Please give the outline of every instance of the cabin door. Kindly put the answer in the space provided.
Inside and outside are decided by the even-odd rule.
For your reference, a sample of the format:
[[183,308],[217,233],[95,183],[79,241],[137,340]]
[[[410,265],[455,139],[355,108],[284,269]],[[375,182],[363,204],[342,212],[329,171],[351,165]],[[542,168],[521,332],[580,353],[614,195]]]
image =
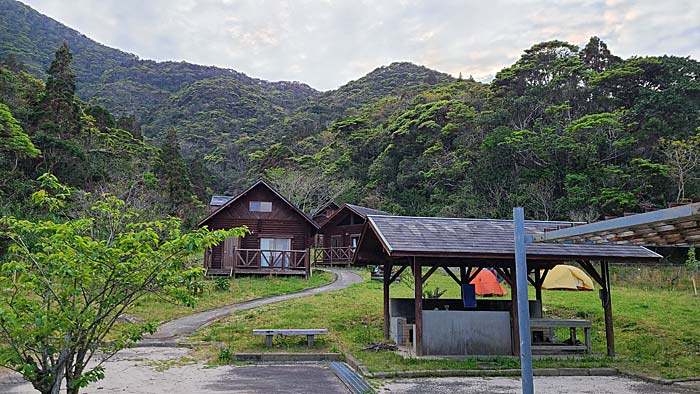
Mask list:
[[236,250],[239,246],[240,242],[240,237],[229,237],[224,240],[223,248],[222,253],[222,268],[226,269],[234,266]]

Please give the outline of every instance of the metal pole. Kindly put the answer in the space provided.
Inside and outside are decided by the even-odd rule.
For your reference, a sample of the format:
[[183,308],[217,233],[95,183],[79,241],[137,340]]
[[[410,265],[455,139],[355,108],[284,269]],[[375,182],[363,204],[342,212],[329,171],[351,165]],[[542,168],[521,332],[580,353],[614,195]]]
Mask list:
[[519,329],[522,388],[523,394],[534,394],[531,345],[530,320],[527,283],[528,270],[527,269],[526,246],[526,237],[524,223],[524,212],[522,207],[513,208],[514,227],[515,251],[515,262],[517,294],[518,325]]

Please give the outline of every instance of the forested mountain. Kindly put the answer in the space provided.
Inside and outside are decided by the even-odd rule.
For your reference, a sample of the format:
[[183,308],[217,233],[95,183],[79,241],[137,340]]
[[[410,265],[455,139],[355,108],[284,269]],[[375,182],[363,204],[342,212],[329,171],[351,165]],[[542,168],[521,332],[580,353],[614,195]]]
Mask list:
[[146,61],[99,44],[17,2],[0,0],[0,108],[0,192],[4,209],[20,210],[36,176],[52,170],[61,180],[84,190],[134,191],[139,204],[157,207],[154,211],[193,216],[210,193],[234,193],[259,176],[268,177],[298,199],[314,199],[300,205],[312,207],[330,198],[353,201],[399,214],[492,217],[509,217],[511,206],[524,205],[530,218],[594,220],[600,216],[649,209],[700,195],[700,64],[695,59],[667,56],[620,58],[595,36],[582,47],[559,41],[539,43],[526,50],[516,63],[500,71],[490,84],[460,79],[410,63],[392,63],[332,91],[319,92],[299,82],[263,82],[232,70],[181,63]]

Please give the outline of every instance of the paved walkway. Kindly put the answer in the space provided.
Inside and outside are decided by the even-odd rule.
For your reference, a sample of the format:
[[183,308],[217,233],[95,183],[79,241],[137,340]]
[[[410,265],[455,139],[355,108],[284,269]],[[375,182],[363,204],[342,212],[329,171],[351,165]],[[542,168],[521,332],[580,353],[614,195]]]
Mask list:
[[349,270],[339,269],[323,268],[336,276],[336,280],[326,285],[301,291],[294,293],[279,295],[226,306],[189,315],[161,324],[157,332],[145,338],[140,342],[139,346],[159,346],[174,344],[179,340],[193,334],[201,328],[236,312],[250,309],[273,303],[304,297],[316,294],[341,290],[355,283],[363,282],[363,278],[356,273]]
[[[534,377],[534,384],[536,394],[683,394],[698,393],[697,389],[689,386],[681,385],[664,386],[633,380],[618,376],[593,376],[575,377]],[[484,393],[503,394],[516,394],[521,393],[521,384],[519,379],[506,377],[482,378],[468,377],[470,378],[439,378],[401,379],[384,382],[379,392],[383,394],[395,393],[416,394],[480,394]]]
[[[127,394],[131,393],[146,394],[215,394],[234,393],[247,394],[254,393],[277,394],[295,393],[318,394],[347,394],[349,391],[326,364],[263,365],[259,366],[223,366],[211,368],[189,357],[190,350],[182,348],[141,347],[122,350],[102,365],[106,368],[105,378],[81,390],[81,394]],[[19,376],[14,376],[10,379],[0,379],[0,394],[37,394],[36,390]]]

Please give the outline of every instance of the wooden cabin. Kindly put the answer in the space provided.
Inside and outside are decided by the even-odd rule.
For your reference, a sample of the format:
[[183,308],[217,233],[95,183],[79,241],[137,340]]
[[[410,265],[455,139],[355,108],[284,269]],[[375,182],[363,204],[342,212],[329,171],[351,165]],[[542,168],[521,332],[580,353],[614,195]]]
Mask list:
[[319,226],[323,226],[340,208],[335,202],[331,201],[319,209],[313,212],[312,218]]
[[389,215],[387,212],[351,204],[343,204],[322,226],[320,232],[319,243],[316,249],[316,254],[314,260],[316,264],[339,265],[347,265],[351,264],[354,252],[357,245],[368,215]]
[[263,180],[260,180],[238,195],[229,199],[212,212],[198,224],[199,227],[207,226],[211,229],[225,229],[247,226],[251,233],[243,237],[226,239],[224,243],[205,251],[204,264],[208,276],[226,275],[231,276],[247,274],[301,275],[306,277],[310,276],[310,249],[313,245],[314,237],[319,228],[313,220]]

